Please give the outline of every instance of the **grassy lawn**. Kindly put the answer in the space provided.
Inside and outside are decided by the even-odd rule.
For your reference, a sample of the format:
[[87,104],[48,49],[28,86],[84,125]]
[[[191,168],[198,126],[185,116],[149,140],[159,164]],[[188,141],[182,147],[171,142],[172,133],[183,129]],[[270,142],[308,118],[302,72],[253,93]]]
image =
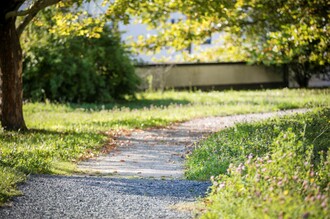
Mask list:
[[23,133],[11,132],[5,132],[0,129],[0,203],[4,203],[10,197],[19,193],[16,189],[17,183],[25,180],[26,175],[33,173],[69,174],[74,172],[75,162],[82,158],[99,154],[109,137],[105,132],[111,130],[143,128],[158,126],[164,126],[198,117],[217,115],[227,115],[274,111],[283,109],[329,107],[330,103],[330,89],[314,90],[296,90],[282,89],[280,90],[247,91],[205,92],[179,92],[169,91],[162,93],[158,92],[152,93],[138,93],[136,99],[101,105],[91,104],[61,104],[39,103],[25,103],[24,108],[24,113],[27,125],[31,130]]
[[329,217],[330,165],[330,108],[321,109],[304,114],[287,117],[271,119],[261,122],[246,124],[239,124],[235,127],[224,130],[212,135],[197,147],[187,161],[187,177],[191,179],[213,179],[212,191],[207,198],[207,211],[202,218],[260,218],[260,214],[267,218],[325,218]]

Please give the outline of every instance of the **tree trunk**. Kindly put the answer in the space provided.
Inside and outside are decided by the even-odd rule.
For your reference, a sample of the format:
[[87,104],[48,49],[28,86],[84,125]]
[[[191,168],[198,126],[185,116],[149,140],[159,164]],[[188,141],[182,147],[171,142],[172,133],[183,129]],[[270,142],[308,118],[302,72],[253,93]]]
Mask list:
[[297,83],[298,83],[299,87],[303,88],[307,88],[309,83],[310,77],[311,79],[311,75],[309,72],[309,66],[305,64],[295,63],[291,64],[290,65],[291,71],[293,72],[294,78]]
[[26,130],[27,128],[24,121],[23,114],[23,108],[22,73],[22,50],[20,44],[19,37],[16,30],[15,24],[15,20],[17,20],[12,18],[0,23],[0,74],[2,83],[1,86],[1,94],[2,98],[1,105],[1,123],[2,127],[6,130]]

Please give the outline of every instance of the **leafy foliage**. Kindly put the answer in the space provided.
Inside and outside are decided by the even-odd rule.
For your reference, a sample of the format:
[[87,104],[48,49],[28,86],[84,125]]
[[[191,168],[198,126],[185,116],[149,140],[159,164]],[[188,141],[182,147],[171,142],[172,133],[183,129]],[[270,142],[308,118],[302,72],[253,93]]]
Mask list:
[[[0,41],[6,43],[0,47],[0,69],[1,73],[0,77],[1,91],[1,100],[0,104],[1,112],[1,124],[4,129],[9,130],[27,130],[23,115],[23,95],[22,64],[23,60],[21,42],[21,38],[22,34],[26,28],[34,19],[39,12],[46,8],[55,5],[57,11],[60,12],[66,11],[70,15],[77,11],[76,9],[85,2],[90,2],[90,0],[78,0],[66,1],[64,2],[60,0],[22,0],[18,1],[14,0],[0,1]],[[86,20],[81,18],[86,14],[82,13],[78,13],[74,16],[67,16],[74,22],[66,22],[68,21],[65,16],[53,16],[58,18],[56,24],[60,26],[65,23],[67,27],[62,30],[66,34],[70,33],[71,27],[79,32],[80,35],[85,34],[91,36],[98,36],[98,32],[100,31],[99,24],[106,22],[98,19],[87,18]],[[91,28],[86,32],[86,26],[91,26],[88,24],[97,24],[95,28]],[[62,6],[72,7],[65,11]]]
[[[24,85],[24,92],[25,98],[37,101],[48,99],[52,101],[69,102],[108,102],[114,99],[121,98],[127,94],[131,95],[136,91],[139,80],[135,73],[134,68],[129,56],[129,51],[121,43],[119,35],[113,33],[107,28],[100,34],[99,38],[91,38],[83,36],[65,36],[61,35],[44,33],[54,20],[50,19],[40,27],[36,26],[32,27],[27,37],[28,41],[25,46],[27,51],[25,56],[24,63],[25,70],[23,75]],[[52,13],[51,11],[44,14],[40,21],[46,22],[45,20],[49,18]],[[89,26],[93,27],[93,23]]]
[[[146,36],[141,36],[131,44],[139,50],[160,51],[165,45],[183,51],[191,44],[200,45],[213,33],[221,33],[219,47],[210,49],[210,51],[190,56],[185,51],[183,57],[190,61],[194,60],[215,61],[239,61],[260,62],[270,65],[277,65],[288,64],[298,83],[302,86],[306,86],[312,74],[318,74],[329,75],[327,67],[330,63],[329,47],[330,43],[328,0],[291,0],[287,1],[281,0],[276,1],[264,0],[208,1],[207,3],[197,0],[165,1],[161,0],[149,1],[138,1],[120,0],[111,6],[109,12],[120,18],[120,14],[132,14],[139,17],[139,21],[148,25],[157,30],[157,34]],[[171,12],[181,12],[185,18],[174,24],[168,22]],[[296,71],[298,66],[301,71]]]

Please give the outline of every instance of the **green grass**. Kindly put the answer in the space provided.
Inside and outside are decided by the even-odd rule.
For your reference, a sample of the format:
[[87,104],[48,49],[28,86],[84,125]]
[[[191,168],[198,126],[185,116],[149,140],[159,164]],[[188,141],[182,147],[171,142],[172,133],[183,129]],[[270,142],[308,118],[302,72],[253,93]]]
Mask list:
[[19,190],[16,189],[17,184],[24,181],[26,177],[23,173],[14,169],[10,167],[5,167],[7,166],[1,164],[0,167],[0,206],[6,202],[4,201],[6,201],[13,196],[16,196],[21,194]]
[[187,120],[193,118],[214,115],[229,115],[256,112],[264,112],[285,109],[308,107],[328,106],[330,102],[330,89],[320,90],[292,90],[285,89],[281,90],[249,91],[203,92],[176,92],[172,91],[161,93],[139,93],[136,100],[126,101],[111,104],[99,105],[92,104],[72,105],[30,103],[25,105],[25,117],[29,127],[37,129],[47,130],[66,131],[71,130],[75,131],[93,132],[103,130],[123,128],[143,128],[155,126],[163,126],[175,122]]
[[170,91],[164,92],[142,93],[136,94],[136,99],[132,99],[109,104],[62,104],[40,103],[24,103],[24,117],[30,132],[5,132],[0,129],[0,154],[1,180],[0,203],[5,202],[12,194],[16,194],[15,185],[24,179],[24,175],[32,173],[48,173],[69,174],[75,171],[73,163],[82,158],[98,153],[109,137],[104,132],[110,130],[144,128],[156,126],[164,126],[198,117],[217,115],[227,115],[273,111],[283,109],[321,107],[326,107],[330,105],[330,89],[312,90],[300,90],[281,89],[277,90],[251,91],[198,92],[178,92]]
[[249,124],[240,124],[235,127],[227,129],[213,135],[201,143],[193,152],[187,162],[187,177],[191,179],[207,179],[211,178],[213,182],[212,191],[206,199],[208,203],[206,212],[201,218],[259,218],[261,214],[266,218],[325,218],[329,217],[330,165],[330,107],[322,110],[315,110],[308,113],[287,117],[272,119],[266,121]]
[[295,133],[304,132],[304,138],[307,144],[315,144],[315,151],[326,150],[330,144],[330,126],[328,120],[330,116],[330,110],[320,113],[317,109],[316,112],[293,116],[288,116],[270,119],[266,121],[253,123],[242,123],[212,135],[200,143],[186,161],[186,176],[188,179],[207,180],[212,176],[226,173],[230,164],[237,165],[244,162],[250,154],[257,156],[262,156],[270,151],[270,146],[278,135],[289,128]]

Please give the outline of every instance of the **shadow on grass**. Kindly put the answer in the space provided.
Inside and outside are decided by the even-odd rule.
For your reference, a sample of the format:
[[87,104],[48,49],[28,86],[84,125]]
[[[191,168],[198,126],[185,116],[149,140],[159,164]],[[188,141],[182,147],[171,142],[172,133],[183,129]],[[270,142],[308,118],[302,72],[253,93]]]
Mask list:
[[152,99],[130,100],[117,100],[115,103],[99,104],[90,103],[76,104],[71,103],[67,105],[73,109],[83,109],[87,111],[92,111],[111,110],[117,108],[124,108],[122,107],[128,108],[132,110],[135,109],[139,109],[157,107],[166,107],[172,105],[186,105],[190,104],[190,101],[186,100],[178,100],[170,98],[166,98],[168,99]]
[[117,126],[120,127],[139,128],[161,127],[167,125],[171,122],[167,120],[160,118],[156,118],[142,119],[144,120],[138,119],[134,119],[128,118],[130,119],[113,120],[107,121],[98,121],[90,122],[89,124],[94,127],[98,127],[102,128],[107,127],[113,127]]
[[1,132],[0,135],[1,140],[0,141],[1,142],[11,143],[24,142],[25,139],[27,139],[33,143],[38,143],[38,140],[53,139],[69,136],[75,138],[80,138],[87,135],[94,136],[98,136],[102,133],[85,132],[65,131],[48,130],[42,129],[33,129],[33,128],[25,131],[13,132]]

